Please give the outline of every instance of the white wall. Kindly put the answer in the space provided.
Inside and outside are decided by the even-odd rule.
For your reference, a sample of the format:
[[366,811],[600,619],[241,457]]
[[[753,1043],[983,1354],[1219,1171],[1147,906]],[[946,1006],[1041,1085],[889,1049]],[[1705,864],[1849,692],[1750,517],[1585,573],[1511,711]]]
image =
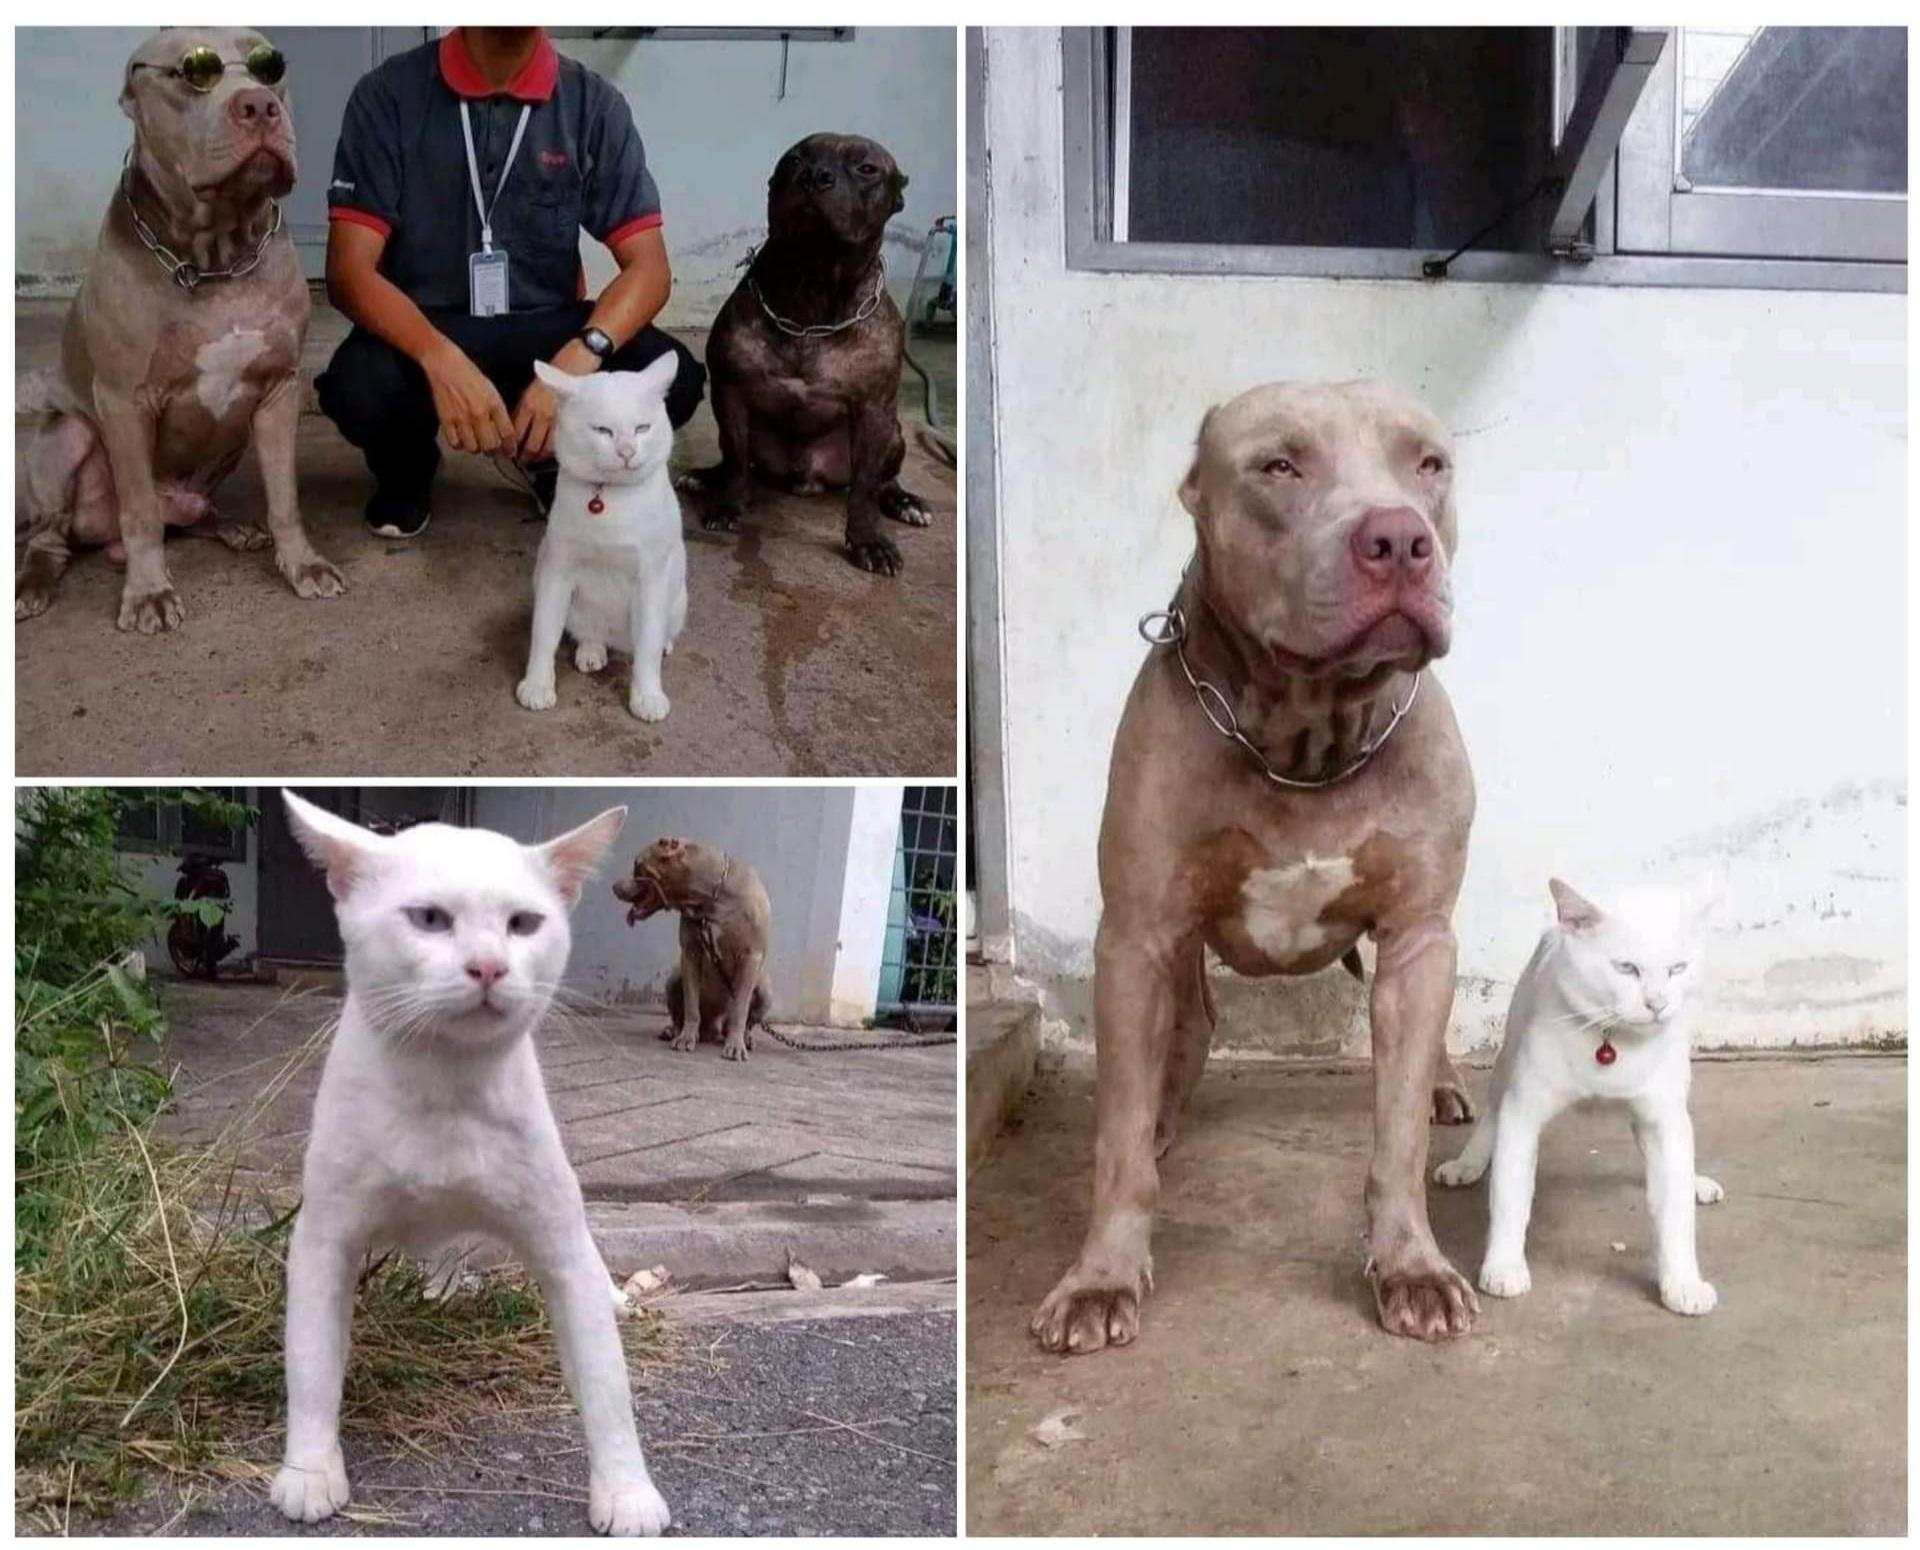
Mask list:
[[[878,949],[863,987],[837,971],[848,940],[858,953],[884,933],[887,878],[892,852],[877,860],[868,845],[853,846],[856,788],[850,787],[477,787],[472,822],[528,841],[549,838],[616,804],[629,806],[627,824],[598,880],[587,889],[574,915],[569,983],[592,998],[657,1004],[677,960],[677,917],[663,914],[629,928],[624,907],[610,892],[611,880],[626,873],[634,855],[663,834],[710,843],[751,863],[767,888],[773,911],[771,976],[776,1020],[856,1024],[874,1012],[878,975]],[[902,791],[896,785],[871,789],[891,798],[895,833]],[[868,902],[850,909],[850,895]]]
[[[1458,1048],[1495,1038],[1507,993],[1545,917],[1545,882],[1723,865],[1730,898],[1712,945],[1718,985],[1700,1017],[1703,1043],[1838,1042],[1905,1030],[1906,299],[1888,295],[1100,275],[1063,267],[1060,51],[1054,30],[992,30],[987,90],[1010,888],[1018,961],[1080,1008],[1098,910],[1094,846],[1111,731],[1143,652],[1134,620],[1167,598],[1192,538],[1175,493],[1206,407],[1264,379],[1388,377],[1420,393],[1458,437],[1461,500],[1456,649],[1438,670],[1460,714],[1481,800],[1457,923],[1463,984],[1453,1037]],[[1342,1044],[1363,1048],[1363,1023],[1350,1018]]]
[[[795,42],[790,49],[785,98],[777,98],[780,45],[773,41],[560,40],[559,47],[614,82],[630,102],[660,188],[676,287],[662,322],[680,326],[708,323],[737,281],[737,263],[764,237],[766,181],[779,155],[800,137],[823,130],[866,134],[886,145],[910,177],[906,206],[890,225],[886,251],[892,290],[903,301],[932,221],[956,213],[956,49],[952,27],[859,27],[848,42]],[[26,288],[63,293],[87,264],[132,131],[115,102],[128,56],[155,28],[33,27],[16,33],[16,276],[35,277]],[[302,185],[329,176],[338,122],[320,131],[301,109],[321,88],[301,85],[302,45],[314,56],[316,29],[266,27],[289,53],[301,148]],[[595,290],[614,272],[611,258],[597,242],[584,238],[581,249]],[[929,262],[944,264],[944,240]]]

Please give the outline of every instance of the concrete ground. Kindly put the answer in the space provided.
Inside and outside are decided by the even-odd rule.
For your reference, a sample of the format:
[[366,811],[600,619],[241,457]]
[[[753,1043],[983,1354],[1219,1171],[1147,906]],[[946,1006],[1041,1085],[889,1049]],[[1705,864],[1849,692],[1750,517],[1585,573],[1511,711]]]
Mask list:
[[[636,1416],[649,1467],[681,1535],[952,1536],[956,1522],[955,1317],[950,1311],[682,1327],[675,1364],[637,1379]],[[586,1461],[577,1417],[559,1408],[516,1426],[492,1428],[458,1453],[428,1460],[410,1452],[347,1448],[354,1502],[347,1515],[313,1527],[289,1525],[265,1498],[265,1481],[234,1484],[185,1511],[164,1489],[105,1525],[86,1525],[84,1531],[109,1534],[276,1535],[586,1536]]]
[[[1030,1341],[1026,1319],[1075,1252],[1089,1200],[1092,1068],[1079,1060],[1044,1074],[968,1189],[968,1531],[977,1534],[1904,1534],[1907,1522],[1907,1065],[1901,1057],[1699,1061],[1694,1102],[1701,1168],[1726,1186],[1727,1201],[1700,1212],[1700,1258],[1721,1306],[1697,1321],[1664,1312],[1652,1287],[1639,1158],[1620,1115],[1599,1110],[1566,1115],[1544,1138],[1530,1252],[1535,1289],[1519,1301],[1487,1299],[1472,1336],[1434,1347],[1381,1335],[1362,1276],[1362,1189],[1370,1136],[1370,1076],[1216,1061],[1164,1171],[1152,1293],[1137,1345],[1088,1357],[1049,1357]],[[1429,1193],[1437,1239],[1458,1265],[1476,1271],[1485,1228],[1485,1187]],[[1434,1160],[1456,1153],[1465,1130],[1435,1131]],[[1073,1434],[1049,1448],[1034,1433],[1051,1419]]]
[[[552,1018],[536,1037],[551,1101],[588,1202],[590,1222],[611,1269],[619,1275],[664,1264],[683,1288],[781,1279],[789,1248],[831,1283],[867,1271],[911,1281],[952,1276],[955,1264],[955,1048],[950,1045],[897,1046],[900,1035],[871,1034],[872,1049],[804,1051],[761,1034],[747,1063],[725,1062],[716,1044],[677,1054],[657,1037],[665,1015],[639,1012]],[[169,985],[165,998],[173,1029],[165,1059],[179,1067],[170,1132],[182,1140],[210,1140],[254,1108],[268,1084],[315,1031],[338,1017],[339,1001],[331,995],[238,983]],[[315,1055],[250,1123],[239,1151],[248,1183],[293,1196],[323,1062]],[[782,1027],[793,1040],[844,1042],[845,1031]]]
[[[174,537],[168,559],[189,614],[183,629],[152,639],[114,630],[120,574],[98,551],[77,558],[50,612],[19,627],[16,648],[16,767],[23,776],[147,776],[217,767],[265,777],[372,771],[385,776],[864,775],[939,777],[953,773],[956,714],[957,525],[954,470],[927,452],[918,380],[909,373],[901,395],[909,448],[904,480],[934,507],[931,528],[889,527],[907,562],[898,578],[869,576],[841,557],[844,501],[761,490],[741,535],[707,535],[688,511],[690,622],[664,674],[673,709],[667,722],[647,726],[625,711],[626,663],[588,679],[563,655],[556,709],[528,713],[512,697],[524,665],[533,561],[544,527],[488,461],[453,454],[444,465],[427,534],[408,545],[373,539],[360,520],[370,486],[361,459],[316,412],[301,420],[301,500],[309,535],[348,579],[344,599],[303,603],[284,586],[266,553],[235,554],[218,544]],[[53,365],[64,302],[16,302],[17,373]],[[228,517],[263,523],[264,498],[251,455],[219,493]],[[712,463],[718,448],[708,406],[679,436],[675,468]],[[956,352],[951,340],[914,340],[951,415]],[[345,321],[318,306],[302,369],[322,369]],[[32,422],[16,420],[16,445],[24,450]],[[698,355],[705,336],[685,336]]]

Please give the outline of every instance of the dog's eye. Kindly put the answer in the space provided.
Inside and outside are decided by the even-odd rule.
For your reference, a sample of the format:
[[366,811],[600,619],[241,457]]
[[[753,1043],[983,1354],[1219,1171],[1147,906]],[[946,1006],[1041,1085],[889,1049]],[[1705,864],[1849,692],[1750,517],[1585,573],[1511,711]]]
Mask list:
[[1299,470],[1291,460],[1285,457],[1276,457],[1263,464],[1262,472],[1275,477],[1301,477]]
[[611,438],[614,434],[611,427],[601,426],[594,426],[593,429],[598,433],[607,436]]
[[452,918],[448,912],[436,905],[408,907],[405,912],[408,918],[417,929],[431,933],[443,933],[451,930]]
[[878,166],[870,162],[863,162],[857,166],[856,172],[863,177],[877,176],[880,170]]
[[1445,461],[1436,454],[1428,454],[1420,461],[1419,468],[1423,474],[1432,475],[1437,475],[1445,471]]
[[1612,964],[1613,969],[1620,974],[1638,978],[1640,971],[1638,965],[1627,961],[1615,960]]
[[544,923],[545,917],[538,912],[522,911],[514,913],[509,919],[508,928],[512,934],[520,936],[530,936],[538,932]]

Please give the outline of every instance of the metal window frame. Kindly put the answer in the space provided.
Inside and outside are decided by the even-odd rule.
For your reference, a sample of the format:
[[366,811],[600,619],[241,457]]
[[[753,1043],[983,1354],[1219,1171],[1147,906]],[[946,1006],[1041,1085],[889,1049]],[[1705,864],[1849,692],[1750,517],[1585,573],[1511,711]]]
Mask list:
[[[194,855],[222,862],[242,863],[247,860],[250,824],[229,832],[222,844],[189,841],[185,835],[187,811],[177,795],[178,787],[134,787],[154,816],[156,834],[151,838],[128,834],[117,826],[113,844],[116,853],[174,859]],[[236,803],[250,804],[254,798],[248,787],[207,787]]]
[[[906,1015],[945,1015],[957,1012],[965,971],[961,949],[962,922],[957,918],[962,880],[959,850],[960,805],[957,788],[951,783],[909,785],[903,788],[894,860],[901,876],[889,882],[889,919],[896,899],[906,920],[896,960],[891,935],[883,946],[879,977],[883,985],[890,969],[899,973],[899,996],[895,999],[876,998],[875,1019]],[[917,942],[913,928],[915,899],[939,892],[916,882],[916,865],[930,861],[937,869],[943,858],[951,868],[953,918],[942,931],[930,952],[925,944],[926,934]],[[909,997],[908,989],[925,989],[927,976],[950,978],[953,1000],[945,1001]],[[923,842],[928,821],[950,837],[948,845],[927,847]],[[907,823],[915,819],[914,843],[908,843]]]
[[[1845,291],[1904,293],[1907,287],[1905,262],[1728,257],[1627,250],[1617,239],[1618,214],[1631,192],[1621,188],[1620,157],[1611,158],[1599,177],[1592,222],[1593,256],[1561,257],[1550,254],[1469,252],[1452,261],[1447,281],[1427,280],[1420,268],[1429,255],[1417,250],[1123,241],[1115,237],[1108,29],[1062,28],[1063,167],[1062,204],[1065,264],[1071,270],[1106,273],[1378,279],[1427,284],[1456,282]],[[1624,132],[1632,133],[1650,106],[1644,97]],[[1574,104],[1564,89],[1556,86],[1555,100],[1569,116]],[[1645,84],[1651,93],[1660,74],[1657,68]],[[1556,55],[1564,65],[1572,53],[1567,47]]]
[[1679,84],[1685,30],[1677,28],[1675,41],[1650,74],[1642,107],[1628,124],[1619,144],[1618,246],[1622,252],[1726,258],[1760,254],[1789,261],[1848,261],[1879,269],[1904,268],[1907,251],[1907,197],[1894,195],[1688,188],[1679,174],[1677,156],[1682,101]]

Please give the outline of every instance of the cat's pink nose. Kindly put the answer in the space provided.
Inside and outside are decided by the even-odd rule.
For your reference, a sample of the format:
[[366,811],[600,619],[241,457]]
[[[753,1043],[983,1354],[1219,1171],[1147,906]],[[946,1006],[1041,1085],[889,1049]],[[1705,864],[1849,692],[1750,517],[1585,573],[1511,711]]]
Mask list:
[[631,463],[637,452],[637,446],[632,442],[619,443],[616,449],[618,454],[624,463]]
[[489,989],[507,974],[507,965],[498,959],[484,958],[469,961],[466,966],[467,975],[479,983],[483,990]]

